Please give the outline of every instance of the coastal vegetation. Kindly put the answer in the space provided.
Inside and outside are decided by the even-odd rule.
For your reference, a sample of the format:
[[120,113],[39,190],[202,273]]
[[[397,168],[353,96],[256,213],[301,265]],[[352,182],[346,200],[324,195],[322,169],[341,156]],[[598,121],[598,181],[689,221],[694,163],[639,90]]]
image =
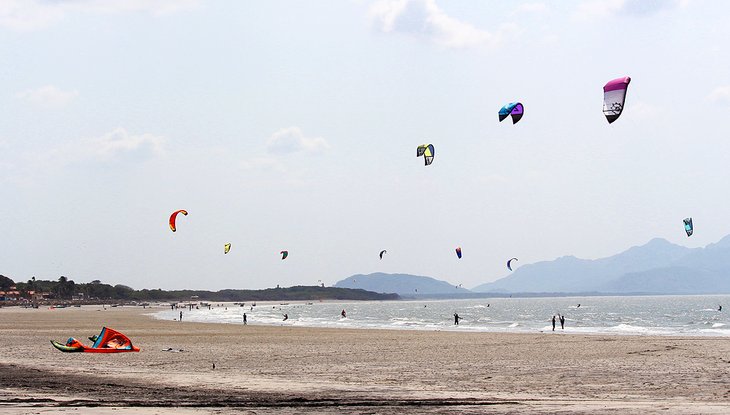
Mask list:
[[314,286],[298,286],[282,288],[278,287],[259,290],[250,290],[228,289],[218,291],[196,290],[177,290],[145,289],[139,290],[120,284],[112,285],[96,280],[89,283],[76,283],[64,276],[59,277],[57,281],[31,279],[26,282],[15,282],[10,278],[0,275],[0,287],[4,293],[12,290],[16,300],[24,299],[36,301],[45,300],[80,300],[151,301],[188,301],[192,299],[207,301],[269,301],[292,300],[394,300],[401,298],[396,294],[384,294],[360,289]]

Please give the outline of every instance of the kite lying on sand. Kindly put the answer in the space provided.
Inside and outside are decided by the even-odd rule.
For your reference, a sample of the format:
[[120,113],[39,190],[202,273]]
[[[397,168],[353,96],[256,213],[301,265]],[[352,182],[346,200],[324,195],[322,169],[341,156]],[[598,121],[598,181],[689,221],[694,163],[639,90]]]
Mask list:
[[131,340],[125,335],[110,328],[104,327],[99,335],[95,336],[95,340],[93,346],[86,346],[78,340],[74,338],[69,338],[65,345],[55,341],[51,340],[52,345],[62,352],[79,352],[102,353],[135,352],[140,352],[139,347],[133,346]]

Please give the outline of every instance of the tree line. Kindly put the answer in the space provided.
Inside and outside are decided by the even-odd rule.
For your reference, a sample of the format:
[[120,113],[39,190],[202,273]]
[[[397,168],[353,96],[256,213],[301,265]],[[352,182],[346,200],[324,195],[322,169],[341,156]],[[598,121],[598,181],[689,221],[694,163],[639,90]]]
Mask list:
[[0,291],[6,291],[14,285],[24,298],[30,298],[29,292],[47,293],[49,299],[66,300],[82,297],[86,300],[154,301],[189,301],[193,298],[205,301],[267,301],[298,300],[394,300],[401,298],[396,294],[383,294],[364,290],[333,287],[309,286],[298,286],[283,288],[272,288],[260,290],[239,290],[229,289],[217,291],[195,290],[177,290],[147,289],[137,290],[121,284],[113,285],[103,283],[99,280],[95,280],[89,283],[76,283],[64,276],[59,277],[57,281],[47,280],[38,280],[34,277],[26,282],[15,282],[10,278],[0,275]]

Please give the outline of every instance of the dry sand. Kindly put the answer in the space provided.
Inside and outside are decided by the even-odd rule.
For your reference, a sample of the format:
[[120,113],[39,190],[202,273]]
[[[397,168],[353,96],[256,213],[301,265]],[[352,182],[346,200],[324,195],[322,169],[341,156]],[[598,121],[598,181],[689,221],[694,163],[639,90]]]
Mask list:
[[[573,335],[559,333],[511,334],[302,328],[210,324],[155,320],[146,315],[154,309],[85,307],[65,309],[0,309],[0,414],[190,414],[213,413],[289,414],[394,413],[595,413],[730,414],[730,338]],[[84,338],[97,333],[104,324],[125,333],[143,350],[139,353],[106,354],[62,353],[50,346],[49,339]],[[166,348],[184,349],[181,354],[161,351]]]

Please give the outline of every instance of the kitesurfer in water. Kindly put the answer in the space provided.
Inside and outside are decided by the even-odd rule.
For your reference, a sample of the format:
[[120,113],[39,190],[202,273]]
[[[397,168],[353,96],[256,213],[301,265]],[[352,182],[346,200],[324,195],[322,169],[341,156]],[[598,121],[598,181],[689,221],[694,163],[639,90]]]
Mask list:
[[582,305],[580,303],[579,303],[576,308],[578,308]]
[[561,315],[559,319],[560,320],[561,328],[562,329],[564,330],[565,319],[564,315]]
[[722,305],[719,305],[718,310],[718,311],[722,311]]
[[457,314],[459,313],[454,313],[454,323],[455,325],[459,325],[459,320],[462,318]]
[[556,319],[555,314],[552,318],[552,331],[555,331],[556,323]]
[[288,314],[284,314],[283,322],[284,320],[285,322],[288,318]]
[[341,312],[341,314],[342,318],[346,318],[347,317],[346,315],[346,311],[343,309]]

